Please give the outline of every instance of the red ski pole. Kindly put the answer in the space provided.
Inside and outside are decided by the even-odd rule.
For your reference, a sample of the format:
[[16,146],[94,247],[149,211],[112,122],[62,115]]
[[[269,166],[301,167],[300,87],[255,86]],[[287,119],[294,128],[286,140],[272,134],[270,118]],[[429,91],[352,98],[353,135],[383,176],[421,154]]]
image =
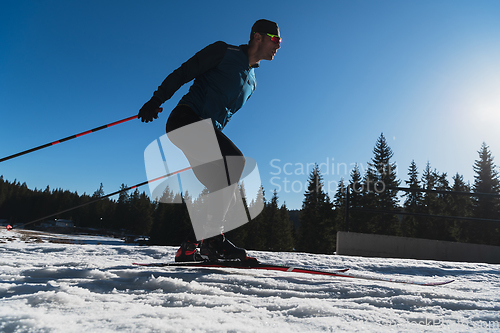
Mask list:
[[[101,130],[107,128],[126,122],[130,120],[138,118],[138,114],[115,122],[98,127],[81,133],[77,134],[52,142],[33,148],[11,155],[0,159],[0,163],[4,161],[18,157],[38,150],[58,144],[67,141]],[[159,108],[158,112],[162,112],[163,108]]]

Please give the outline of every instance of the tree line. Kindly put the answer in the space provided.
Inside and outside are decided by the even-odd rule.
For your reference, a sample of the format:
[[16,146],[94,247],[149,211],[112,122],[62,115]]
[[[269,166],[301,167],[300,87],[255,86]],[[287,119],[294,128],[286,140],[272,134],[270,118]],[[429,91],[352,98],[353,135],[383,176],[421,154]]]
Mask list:
[[[498,171],[488,147],[484,142],[479,151],[479,157],[474,164],[475,179],[472,185],[465,183],[461,175],[455,174],[449,182],[447,173],[440,173],[428,163],[420,176],[416,163],[412,160],[404,185],[413,190],[402,193],[393,188],[403,185],[396,175],[396,163],[392,161],[393,153],[382,133],[375,143],[372,158],[364,175],[357,166],[352,170],[348,182],[342,179],[333,198],[324,191],[323,177],[317,163],[309,175],[308,184],[300,211],[289,211],[285,204],[280,204],[278,194],[275,190],[270,199],[266,200],[264,188],[260,188],[256,198],[244,204],[250,208],[254,205],[264,206],[263,211],[248,223],[225,234],[229,239],[239,246],[254,250],[277,251],[301,251],[313,253],[331,253],[335,251],[337,231],[346,230],[346,190],[350,188],[349,213],[349,231],[496,245],[500,245],[500,224],[489,220],[500,220],[500,184]],[[103,198],[94,203],[54,217],[73,220],[77,226],[121,230],[138,235],[149,235],[152,244],[163,245],[179,245],[192,230],[188,212],[185,204],[172,204],[179,201],[194,200],[186,193],[182,200],[167,188],[159,201],[152,201],[146,193],[125,191],[127,185],[123,184],[118,199]],[[104,196],[103,185],[91,195],[73,193],[60,189],[30,190],[25,183],[5,181],[0,175],[0,218],[19,225],[68,208],[84,204]],[[452,191],[490,194],[485,196],[453,195],[447,193]],[[451,216],[476,218],[470,221],[440,217]],[[239,190],[245,200],[245,191],[243,183]]]
[[[0,176],[0,217],[16,227],[72,207],[83,206],[76,209],[47,218],[46,220],[65,219],[72,220],[77,227],[113,230],[129,234],[150,236],[151,245],[179,245],[192,230],[189,214],[185,202],[195,200],[186,193],[180,200],[180,194],[175,194],[167,188],[160,199],[154,201],[144,192],[140,193],[137,188],[131,194],[123,183],[117,200],[102,197],[106,196],[102,184],[92,195],[74,193],[66,190],[46,188],[42,190],[28,188],[27,184],[16,181],[10,182]],[[233,242],[248,249],[278,251],[291,251],[294,247],[294,229],[290,221],[286,205],[278,206],[278,196],[276,192],[268,203],[265,198],[264,188],[261,187],[256,198],[248,204],[250,209],[254,204],[265,208],[255,219],[241,227],[226,234]],[[245,199],[244,186],[240,185],[240,191]],[[26,227],[36,227],[41,221]],[[184,202],[179,204],[173,202]]]
[[[452,182],[450,184],[447,173],[442,173],[432,168],[428,161],[420,177],[416,163],[412,161],[408,169],[407,178],[403,184],[396,176],[396,164],[392,161],[393,153],[382,133],[377,141],[373,151],[374,155],[364,176],[356,166],[351,173],[347,184],[342,183],[335,195],[334,204],[337,215],[337,228],[341,230],[346,227],[343,223],[345,221],[346,187],[350,185],[349,215],[350,231],[442,240],[494,245],[500,245],[500,183],[498,171],[488,146],[484,142],[478,152],[479,156],[473,166],[475,175],[473,184],[465,183],[462,175],[457,173],[451,177]],[[394,187],[404,187],[412,191],[399,191]],[[471,218],[467,220],[450,217]],[[467,195],[472,192],[476,195]]]
[[[76,192],[72,192],[61,189],[51,189],[48,185],[44,190],[36,189],[29,189],[26,183],[21,183],[16,180],[9,182],[0,175],[0,218],[15,226],[19,226],[73,207],[83,206],[68,212],[58,214],[49,218],[42,222],[58,219],[66,219],[71,220],[79,227],[124,230],[131,233],[140,234],[146,234],[151,228],[152,223],[151,208],[155,207],[147,195],[136,190],[130,194],[126,191],[120,192],[118,199],[114,200],[107,198],[101,198],[105,195],[102,183],[99,188],[91,195],[84,194],[80,195]],[[121,189],[126,189],[126,185],[122,184]]]

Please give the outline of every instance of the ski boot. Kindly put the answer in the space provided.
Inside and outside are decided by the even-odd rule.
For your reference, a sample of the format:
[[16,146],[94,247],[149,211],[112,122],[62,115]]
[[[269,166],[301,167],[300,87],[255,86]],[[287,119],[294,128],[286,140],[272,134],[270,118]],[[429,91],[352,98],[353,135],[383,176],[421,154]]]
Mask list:
[[203,240],[200,247],[200,253],[201,257],[205,260],[211,261],[226,260],[233,260],[238,259],[242,261],[246,260],[247,257],[245,249],[237,247],[233,244],[222,234]]
[[199,251],[198,247],[198,243],[187,240],[182,243],[175,256],[175,262],[183,262],[202,261],[204,260],[200,254]]

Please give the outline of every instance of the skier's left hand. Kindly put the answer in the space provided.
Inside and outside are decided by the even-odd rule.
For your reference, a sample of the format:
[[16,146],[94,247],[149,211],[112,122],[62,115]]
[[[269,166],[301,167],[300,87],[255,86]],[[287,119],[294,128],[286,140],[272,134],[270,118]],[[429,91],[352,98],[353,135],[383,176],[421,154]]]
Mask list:
[[153,96],[149,101],[145,103],[139,111],[138,116],[139,119],[143,122],[152,122],[153,120],[158,118],[158,113],[162,111],[162,108],[160,108],[161,102],[157,97]]

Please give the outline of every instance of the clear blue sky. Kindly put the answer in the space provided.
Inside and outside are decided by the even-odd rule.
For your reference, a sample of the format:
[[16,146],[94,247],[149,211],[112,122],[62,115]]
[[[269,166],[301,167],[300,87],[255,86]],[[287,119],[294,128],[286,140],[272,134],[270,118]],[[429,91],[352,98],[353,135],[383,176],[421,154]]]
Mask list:
[[[372,150],[379,135],[384,132],[399,168],[399,178],[405,181],[410,162],[414,159],[421,174],[428,160],[432,167],[451,176],[458,172],[472,183],[474,179],[473,164],[483,141],[488,144],[497,164],[500,160],[500,1],[491,1],[137,1],[2,1],[0,5],[0,158],[136,114],[166,76],[201,48],[219,39],[235,45],[248,42],[250,28],[256,19],[265,18],[278,22],[284,41],[273,62],[264,61],[256,72],[258,83],[256,92],[225,128],[225,132],[244,153],[257,161],[268,200],[274,188],[279,190],[280,205],[285,201],[289,208],[300,208],[308,175],[307,164],[321,163],[327,187],[333,196],[336,182],[342,177],[348,180],[350,169],[357,162],[363,169],[373,156]],[[145,124],[135,120],[52,147],[1,163],[0,172],[6,180],[26,182],[29,188],[59,188],[91,194],[103,183],[105,193],[115,192],[123,182],[130,186],[146,180],[143,153],[148,144],[162,135],[168,114],[187,90],[187,84],[164,104],[164,113],[153,123]]]

